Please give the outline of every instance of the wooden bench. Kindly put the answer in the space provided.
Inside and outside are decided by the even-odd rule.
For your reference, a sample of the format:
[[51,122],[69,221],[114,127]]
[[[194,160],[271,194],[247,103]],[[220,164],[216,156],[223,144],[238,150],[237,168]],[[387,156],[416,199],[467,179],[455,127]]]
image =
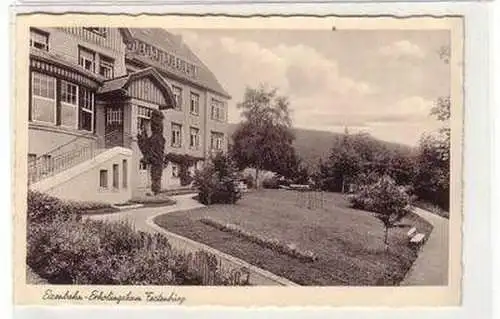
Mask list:
[[410,245],[414,247],[418,247],[422,245],[424,242],[425,238],[425,234],[419,233],[418,233],[410,239]]
[[289,188],[294,190],[305,191],[310,190],[310,186],[308,185],[292,184],[289,187]]
[[407,234],[408,238],[412,239],[411,238],[417,233],[417,231],[416,227],[414,227],[410,229]]

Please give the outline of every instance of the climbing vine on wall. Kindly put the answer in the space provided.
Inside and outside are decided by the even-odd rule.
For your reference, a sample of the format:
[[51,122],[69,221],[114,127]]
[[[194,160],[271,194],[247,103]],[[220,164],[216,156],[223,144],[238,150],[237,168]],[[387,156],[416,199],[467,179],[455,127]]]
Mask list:
[[138,136],[138,145],[143,156],[143,163],[150,164],[151,168],[150,172],[151,176],[151,190],[155,195],[161,191],[161,182],[164,164],[164,159],[165,139],[163,135],[163,122],[164,116],[162,112],[158,110],[153,110],[151,117],[151,136],[148,136],[146,131],[141,132]]
[[171,153],[165,154],[164,162],[166,163],[171,162],[175,163],[179,165],[179,174],[180,182],[181,186],[185,186],[190,184],[193,179],[189,171],[189,167],[195,165],[199,161],[204,159],[201,157],[196,157],[191,155],[185,154]]

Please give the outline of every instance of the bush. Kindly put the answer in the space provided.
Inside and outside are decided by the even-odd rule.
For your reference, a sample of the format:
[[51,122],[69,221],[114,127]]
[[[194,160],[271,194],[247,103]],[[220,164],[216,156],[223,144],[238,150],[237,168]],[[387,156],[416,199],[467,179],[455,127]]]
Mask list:
[[[36,192],[28,192],[27,264],[32,270],[51,284],[148,285],[211,285],[249,285],[248,273],[245,269],[223,270],[215,255],[201,251],[194,254],[189,254],[173,249],[166,238],[158,233],[152,234],[135,231],[131,225],[125,222],[109,222],[77,219],[78,210],[76,206],[53,197]],[[78,203],[82,207],[93,207],[93,204]]]
[[82,208],[86,208],[82,203],[66,202],[52,196],[35,191],[29,190],[27,198],[27,219],[28,223],[41,222],[48,222],[57,219],[66,220],[78,217],[81,213]]
[[379,214],[400,216],[405,214],[409,211],[409,207],[412,202],[412,198],[408,193],[408,187],[397,185],[393,179],[387,176],[385,176],[372,183],[357,186],[357,192],[354,194],[348,197],[353,207],[354,208],[366,210]]
[[249,188],[253,188],[254,186],[254,176],[250,175],[252,174],[248,174],[244,176],[242,180],[246,185]]
[[275,189],[279,188],[280,185],[278,179],[275,177],[269,177],[271,178],[267,178],[262,181],[262,187],[268,189]]
[[241,198],[241,194],[237,186],[238,179],[235,167],[230,158],[219,153],[211,162],[206,164],[201,171],[197,171],[194,181],[194,185],[198,190],[198,198],[201,203],[208,205],[217,203],[230,204],[234,204]]

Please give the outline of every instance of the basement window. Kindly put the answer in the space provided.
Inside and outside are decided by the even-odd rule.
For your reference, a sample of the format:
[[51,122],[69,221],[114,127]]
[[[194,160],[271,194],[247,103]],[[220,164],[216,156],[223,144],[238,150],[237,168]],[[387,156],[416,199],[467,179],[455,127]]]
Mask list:
[[99,178],[99,182],[100,188],[107,189],[108,187],[108,171],[104,169],[103,169],[101,170],[100,171]]

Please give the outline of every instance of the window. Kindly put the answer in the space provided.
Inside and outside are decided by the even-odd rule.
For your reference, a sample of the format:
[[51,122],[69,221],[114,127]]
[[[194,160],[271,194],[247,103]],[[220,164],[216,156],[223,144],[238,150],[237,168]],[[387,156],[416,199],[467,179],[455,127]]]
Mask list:
[[121,124],[123,120],[123,114],[121,109],[117,109],[110,108],[106,109],[106,124]]
[[119,188],[119,165],[117,164],[113,164],[113,182],[112,184],[115,189]]
[[152,111],[152,109],[146,108],[148,107],[138,106],[137,111],[137,130],[138,134],[148,132],[150,131],[150,122]]
[[142,159],[141,158],[139,165],[139,170],[142,170],[143,171],[148,169],[148,164]]
[[91,32],[101,36],[106,38],[107,32],[106,28],[92,27],[84,27],[84,29]]
[[35,29],[31,29],[30,32],[30,47],[32,47],[43,50],[48,51],[49,49],[49,34]]
[[172,90],[173,92],[174,98],[176,105],[175,104],[175,109],[180,110],[182,110],[182,89],[178,87],[174,86],[172,86]]
[[199,115],[199,95],[191,92],[190,110],[191,114],[198,115]]
[[190,130],[190,148],[197,149],[199,148],[199,129],[197,128],[191,127]]
[[214,132],[212,132],[211,137],[211,149],[214,150],[222,150],[223,146],[224,133]]
[[172,134],[171,139],[172,137],[171,143],[172,147],[181,147],[182,144],[181,139],[182,134],[181,133],[182,126],[178,124],[172,123]]
[[179,169],[178,164],[174,163],[172,163],[172,177],[177,178],[179,177]]
[[212,98],[211,101],[211,119],[219,121],[224,121],[225,119],[224,110],[224,106],[223,102],[217,100]]
[[79,50],[79,65],[88,70],[92,72],[96,71],[95,70],[95,54],[94,52],[84,48],[80,47]]
[[66,127],[77,128],[78,91],[78,87],[71,83],[65,81],[61,81],[61,125]]
[[127,188],[128,186],[128,163],[126,159],[123,159],[122,162],[122,186],[123,188]]
[[81,96],[81,106],[79,115],[80,129],[83,130],[93,132],[94,120],[94,93],[86,88],[82,87],[80,92]]
[[108,171],[104,169],[102,170],[100,170],[99,177],[99,184],[101,188],[108,188]]
[[56,122],[56,98],[55,100],[56,91],[55,78],[44,74],[33,72],[32,75],[32,114],[32,120],[55,124]]
[[101,55],[100,54],[99,69],[99,74],[109,79],[109,78],[113,78],[114,63],[114,59]]
[[37,157],[36,154],[30,153],[28,155],[28,163],[35,162]]

